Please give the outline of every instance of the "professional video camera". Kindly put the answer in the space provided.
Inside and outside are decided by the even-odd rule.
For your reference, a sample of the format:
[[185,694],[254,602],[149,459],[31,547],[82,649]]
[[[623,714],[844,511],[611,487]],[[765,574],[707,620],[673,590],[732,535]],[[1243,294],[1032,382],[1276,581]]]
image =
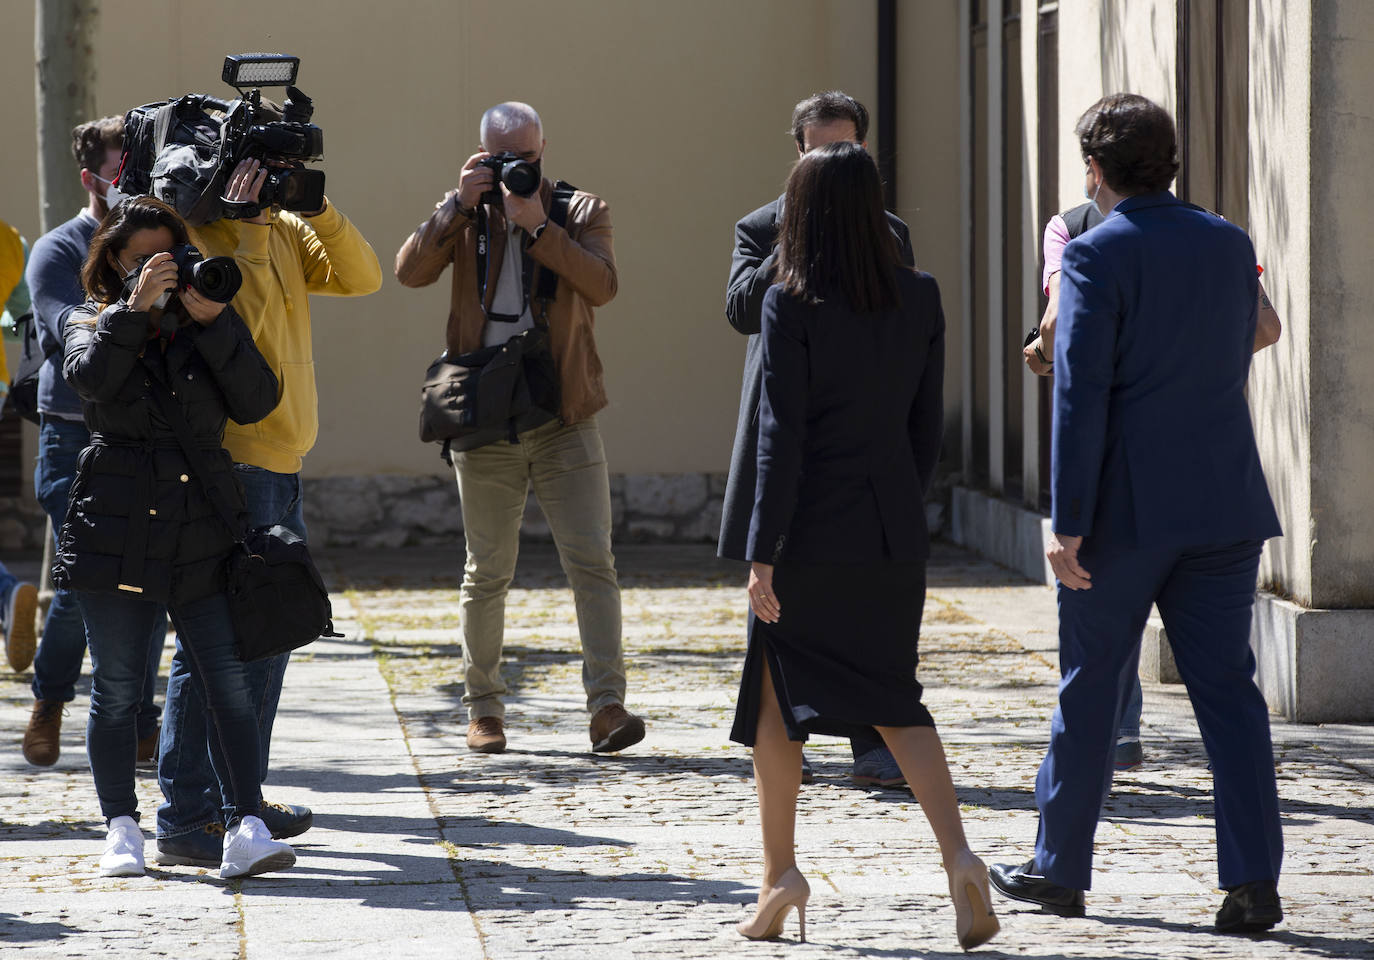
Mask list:
[[[300,164],[323,157],[323,131],[311,122],[314,102],[294,86],[300,58],[276,54],[245,54],[226,57],[221,79],[239,90],[240,99],[229,101],[197,93],[140,106],[126,113],[123,157],[115,182],[123,195],[152,194],[173,206],[192,226],[224,218],[249,218],[271,205],[294,211],[313,211],[323,207],[325,175],[322,171],[304,169]],[[224,200],[229,177],[239,162],[248,158],[258,159],[269,171],[257,204]],[[286,86],[286,101],[280,110],[261,98],[261,86]]]

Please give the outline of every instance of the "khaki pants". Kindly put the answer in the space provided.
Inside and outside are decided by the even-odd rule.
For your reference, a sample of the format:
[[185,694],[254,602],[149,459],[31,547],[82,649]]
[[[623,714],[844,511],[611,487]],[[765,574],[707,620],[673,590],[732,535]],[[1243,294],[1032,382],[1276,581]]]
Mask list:
[[549,525],[574,596],[583,656],[583,680],[589,713],[611,703],[623,703],[626,685],[621,642],[621,601],[611,546],[611,511],[608,474],[603,444],[594,418],[566,426],[551,422],[521,434],[515,444],[503,441],[453,455],[461,501],[467,551],[461,597],[465,673],[463,701],[471,719],[487,716],[503,717],[505,688],[500,672],[506,596],[516,567],[520,528],[530,483]]

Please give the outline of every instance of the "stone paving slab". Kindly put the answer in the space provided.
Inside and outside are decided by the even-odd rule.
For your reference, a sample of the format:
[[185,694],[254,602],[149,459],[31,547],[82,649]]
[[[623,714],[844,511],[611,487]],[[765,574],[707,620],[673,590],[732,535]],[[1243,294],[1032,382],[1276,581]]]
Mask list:
[[[49,771],[26,767],[17,749],[29,706],[27,679],[0,674],[0,736],[12,749],[0,753],[0,957],[571,957],[950,957],[960,955],[934,841],[910,794],[853,788],[847,743],[820,737],[806,748],[818,776],[799,799],[798,859],[813,883],[806,945],[795,943],[795,923],[778,943],[749,943],[733,932],[756,894],[758,837],[749,752],[727,741],[744,641],[743,569],[693,547],[621,547],[630,706],[650,724],[646,743],[617,756],[589,754],[572,599],[550,548],[525,547],[509,602],[507,648],[509,752],[491,757],[466,751],[454,551],[328,552],[322,558],[345,640],[320,642],[292,659],[277,728],[268,798],[308,804],[316,811],[316,827],[297,840],[298,866],[281,874],[229,884],[198,868],[153,868],[147,877],[115,880],[95,876],[102,831],[83,751],[84,689],[64,722],[63,759]],[[1374,728],[1360,725],[1302,726],[1273,722],[1288,852],[1282,888],[1288,920],[1269,938],[1222,938],[1208,932],[1217,904],[1210,776],[1183,688],[1146,684],[1145,766],[1119,776],[1099,827],[1097,869],[1087,919],[1065,920],[999,899],[1003,933],[982,954],[1047,958],[1374,957]],[[1044,748],[1057,679],[1054,593],[953,548],[940,546],[930,568],[920,672],[950,757],[971,843],[988,862],[1023,859],[1035,834],[1033,778]],[[140,804],[149,815],[161,797],[147,772],[139,780]]]

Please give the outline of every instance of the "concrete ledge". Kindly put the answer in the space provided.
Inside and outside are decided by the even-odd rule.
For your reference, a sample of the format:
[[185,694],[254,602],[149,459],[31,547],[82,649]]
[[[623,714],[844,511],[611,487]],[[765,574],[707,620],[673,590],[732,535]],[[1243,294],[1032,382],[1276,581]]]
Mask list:
[[1054,579],[1045,554],[1045,543],[1050,532],[1050,518],[1018,504],[967,488],[956,486],[951,489],[951,514],[950,537],[954,542],[977,552],[1036,581],[1053,586]]
[[1310,609],[1262,591],[1257,597],[1253,615],[1252,642],[1258,663],[1257,680],[1270,706],[1292,721],[1311,723],[1374,721],[1374,659],[1368,641],[1374,633],[1374,609]]
[[1182,682],[1162,621],[1156,616],[1150,616],[1143,634],[1138,673],[1142,679],[1158,683],[1177,684]]

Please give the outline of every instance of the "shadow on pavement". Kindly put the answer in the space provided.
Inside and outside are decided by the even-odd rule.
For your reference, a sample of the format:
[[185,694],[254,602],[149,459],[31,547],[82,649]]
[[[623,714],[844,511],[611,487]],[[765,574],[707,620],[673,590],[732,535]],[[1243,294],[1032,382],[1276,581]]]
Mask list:
[[14,914],[0,913],[0,945],[7,943],[28,943],[44,941],[59,941],[68,936],[83,932],[78,929],[59,922],[48,921],[32,922],[25,920]]

